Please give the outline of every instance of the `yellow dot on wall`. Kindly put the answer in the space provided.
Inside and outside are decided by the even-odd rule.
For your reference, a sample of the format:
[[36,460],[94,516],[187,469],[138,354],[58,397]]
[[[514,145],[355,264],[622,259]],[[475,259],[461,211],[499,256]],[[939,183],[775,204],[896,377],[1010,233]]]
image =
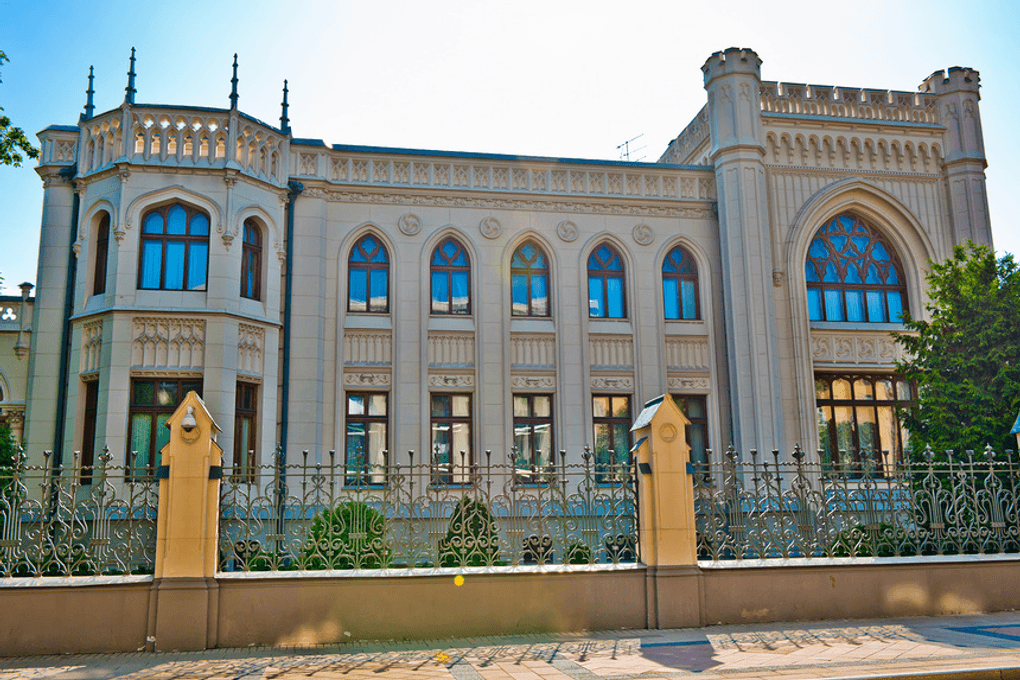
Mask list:
[[454,580],[455,585],[459,587],[463,585],[465,581],[464,577],[461,575],[457,575]]

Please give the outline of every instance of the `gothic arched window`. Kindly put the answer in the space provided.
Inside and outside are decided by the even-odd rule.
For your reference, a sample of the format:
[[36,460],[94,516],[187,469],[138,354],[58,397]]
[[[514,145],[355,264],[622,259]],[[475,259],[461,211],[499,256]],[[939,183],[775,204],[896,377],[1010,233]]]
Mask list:
[[597,318],[624,318],[626,314],[625,306],[624,269],[621,256],[609,243],[602,243],[589,256],[588,267],[589,316]]
[[894,250],[878,231],[855,215],[847,213],[837,216],[822,226],[811,241],[805,268],[810,321],[861,322],[871,323],[898,322],[906,308],[906,289],[902,267]]
[[662,281],[665,319],[670,320],[700,320],[700,308],[698,290],[698,275],[697,266],[691,254],[680,245],[671,250],[664,260],[662,268]]
[[452,314],[463,315],[470,314],[470,261],[464,247],[455,238],[446,238],[434,250],[431,262],[431,313],[436,314]]
[[142,217],[141,246],[138,289],[187,290],[197,291],[206,289],[209,245],[209,218],[205,213],[189,206],[177,203],[153,209]]
[[109,234],[110,218],[109,214],[104,212],[101,217],[96,236],[96,249],[94,262],[93,283],[93,289],[92,294],[97,295],[105,293],[107,274],[109,242]]
[[550,317],[549,292],[548,288],[549,278],[549,269],[546,255],[538,245],[531,241],[527,241],[514,251],[511,262],[511,270],[512,316],[533,317]]
[[250,218],[244,221],[243,230],[243,239],[241,273],[241,288],[240,293],[241,297],[257,300],[261,299],[260,293],[262,252],[262,245],[261,231],[256,221]]
[[348,265],[348,312],[388,313],[388,283],[389,263],[386,249],[378,238],[372,234],[362,237],[352,248]]

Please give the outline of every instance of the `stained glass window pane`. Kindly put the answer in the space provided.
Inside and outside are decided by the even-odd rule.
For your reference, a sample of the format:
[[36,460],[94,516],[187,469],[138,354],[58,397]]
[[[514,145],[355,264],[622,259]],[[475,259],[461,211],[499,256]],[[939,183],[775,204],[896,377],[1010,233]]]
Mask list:
[[810,321],[820,321],[823,319],[822,308],[822,292],[818,289],[808,289],[809,317]]
[[891,321],[898,322],[902,320],[903,310],[901,293],[898,291],[887,291],[887,297],[889,312],[889,320]]
[[825,298],[826,321],[843,321],[843,316],[841,296],[841,290],[826,289],[824,292]]
[[512,306],[512,314],[515,316],[526,316],[528,312],[527,295],[527,279],[526,275],[514,274],[511,280]]
[[605,303],[603,295],[603,279],[599,277],[589,277],[589,312],[591,317],[605,317]]
[[858,290],[847,290],[845,294],[847,310],[847,320],[859,322],[865,320],[863,298],[862,291]]
[[452,299],[453,313],[458,313],[463,314],[468,312],[468,305],[469,301],[468,294],[468,274],[465,272],[453,272],[451,276],[453,289],[452,294]]
[[365,411],[364,404],[364,396],[353,394],[348,396],[348,415],[364,415]]
[[435,313],[443,313],[449,310],[449,305],[448,276],[446,272],[432,272],[432,311]]
[[382,312],[387,311],[388,305],[388,271],[384,269],[375,269],[371,271],[371,311]]
[[692,320],[697,318],[697,301],[694,282],[690,280],[682,280],[681,285],[683,308],[683,318],[687,320]]
[[624,316],[623,293],[623,282],[622,278],[616,277],[611,277],[606,279],[607,312],[606,316],[610,318],[621,318]]
[[349,308],[351,312],[362,312],[367,311],[367,271],[362,269],[349,269]]
[[172,235],[185,235],[187,231],[187,217],[185,209],[179,205],[173,205],[167,213],[167,226],[166,233]]
[[143,232],[147,234],[163,234],[163,220],[162,215],[157,212],[153,212],[146,217],[144,223]]
[[663,278],[663,291],[665,314],[665,319],[680,319],[679,291],[678,290],[678,279]]
[[188,271],[187,281],[189,290],[204,290],[206,287],[206,279],[208,256],[208,244],[193,242],[189,244]]
[[166,257],[163,289],[171,290],[179,290],[183,289],[184,278],[184,262],[186,247],[184,242],[166,242]]
[[134,463],[134,467],[138,469],[143,469],[148,465],[150,458],[151,432],[152,418],[150,414],[134,414],[131,419],[130,450],[135,452]]
[[157,467],[161,465],[161,450],[170,440],[170,430],[165,425],[173,414],[171,413],[162,413],[156,415],[156,439],[155,448],[153,452],[153,466]]
[[[198,213],[192,217],[190,225],[189,233],[194,236],[207,236],[209,233],[209,220],[204,214]],[[253,242],[258,243],[257,239]]]
[[883,302],[883,296],[881,291],[867,290],[867,300],[869,321],[873,323],[886,321],[885,310]]
[[549,313],[549,301],[547,289],[547,277],[544,275],[533,275],[531,278],[532,292],[532,312],[534,316],[547,316]]
[[142,248],[141,282],[140,287],[143,289],[159,289],[162,260],[162,249],[163,243],[160,241],[142,241]]

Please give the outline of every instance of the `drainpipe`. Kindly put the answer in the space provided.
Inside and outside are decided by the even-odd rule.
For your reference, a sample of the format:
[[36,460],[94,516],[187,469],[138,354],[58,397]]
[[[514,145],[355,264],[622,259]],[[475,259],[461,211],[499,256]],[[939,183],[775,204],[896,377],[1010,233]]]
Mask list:
[[283,331],[283,358],[282,373],[280,441],[283,448],[284,455],[281,461],[285,465],[288,436],[289,408],[289,385],[292,293],[294,245],[294,206],[297,196],[301,194],[304,188],[302,183],[290,180],[286,213],[286,263]]
[[[62,350],[60,358],[57,409],[54,434],[53,456],[52,461],[55,470],[59,470],[63,462],[63,438],[67,405],[68,382],[71,348],[71,333],[77,260],[73,247],[79,217],[80,197],[76,190],[73,195],[72,214],[69,235],[67,274],[64,303],[64,321],[61,333],[60,346]],[[70,181],[75,177],[77,171],[76,164],[61,170],[59,174]]]

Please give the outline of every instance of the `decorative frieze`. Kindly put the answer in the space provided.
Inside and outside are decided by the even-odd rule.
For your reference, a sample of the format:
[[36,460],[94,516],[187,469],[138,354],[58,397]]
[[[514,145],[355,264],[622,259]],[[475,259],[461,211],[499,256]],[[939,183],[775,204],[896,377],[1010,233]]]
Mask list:
[[83,324],[81,332],[82,340],[82,346],[80,362],[80,372],[83,373],[98,371],[100,367],[103,325],[103,321],[100,319]]
[[667,337],[665,345],[667,370],[707,370],[709,366],[709,347],[707,338]]
[[428,337],[428,352],[429,366],[433,368],[472,368],[475,363],[475,346],[474,335],[470,333],[430,333]]
[[264,368],[264,339],[265,333],[263,328],[243,323],[238,326],[238,372],[254,375],[262,375]]
[[850,136],[827,134],[821,136],[814,134],[802,134],[793,129],[787,130],[777,129],[768,131],[766,135],[766,163],[771,165],[813,167],[822,169],[925,174],[938,175],[942,153],[938,143],[934,140],[898,138],[887,135],[876,136],[863,133]]
[[632,369],[634,364],[633,341],[630,336],[594,336],[589,339],[589,348],[590,354],[589,363],[593,369],[601,369],[605,368],[616,369],[620,368]]
[[132,344],[132,364],[133,368],[200,370],[204,367],[204,354],[205,320],[199,319],[156,317],[135,317],[133,321]]
[[556,366],[555,351],[555,336],[550,334],[512,334],[511,339],[511,368],[516,369],[552,369]]
[[516,390],[551,390],[555,389],[555,377],[551,375],[513,375],[511,378],[511,387]]
[[877,364],[890,365],[904,358],[903,348],[889,334],[870,332],[828,332],[812,331],[810,344],[812,357],[815,364],[834,364],[838,365],[853,364]]
[[668,386],[671,391],[707,391],[710,387],[710,378],[706,376],[672,376],[668,378]]
[[392,362],[392,339],[389,331],[345,330],[343,336],[343,360],[345,365],[362,366],[389,366]]
[[590,382],[591,389],[596,390],[633,390],[634,386],[634,380],[632,376],[608,376],[596,375],[591,377]]
[[473,388],[475,383],[474,374],[430,374],[428,378],[430,388],[431,387],[460,388]]

